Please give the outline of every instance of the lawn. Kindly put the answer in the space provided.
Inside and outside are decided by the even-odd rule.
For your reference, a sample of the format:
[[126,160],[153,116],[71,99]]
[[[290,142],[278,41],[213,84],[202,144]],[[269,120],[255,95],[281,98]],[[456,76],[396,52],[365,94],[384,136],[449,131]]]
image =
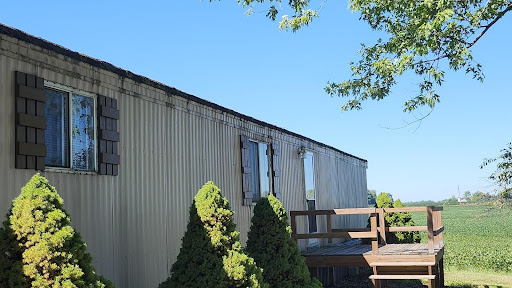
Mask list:
[[[512,287],[512,214],[510,210],[489,209],[489,206],[482,206],[468,205],[466,206],[445,206],[442,217],[444,227],[445,253],[445,258],[446,283],[454,287],[490,287]],[[426,213],[416,212],[412,215],[416,225],[426,225]],[[422,241],[426,241],[426,234],[422,234]],[[462,284],[470,284],[474,286],[466,286]]]

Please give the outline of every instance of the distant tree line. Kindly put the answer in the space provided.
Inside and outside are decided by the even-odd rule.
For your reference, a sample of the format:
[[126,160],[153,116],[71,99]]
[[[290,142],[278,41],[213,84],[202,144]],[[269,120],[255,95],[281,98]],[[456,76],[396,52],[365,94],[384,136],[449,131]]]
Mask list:
[[[465,191],[462,196],[461,200],[463,204],[493,204],[499,201],[512,201],[512,196],[508,193],[501,193],[497,195],[485,192],[479,191],[472,193],[469,191]],[[449,198],[438,201],[429,200],[413,201],[403,203],[404,206],[432,206],[455,205],[459,205],[459,199],[454,195]],[[368,205],[373,207],[376,203],[376,190],[372,190],[368,189]],[[388,192],[383,194],[389,194]]]

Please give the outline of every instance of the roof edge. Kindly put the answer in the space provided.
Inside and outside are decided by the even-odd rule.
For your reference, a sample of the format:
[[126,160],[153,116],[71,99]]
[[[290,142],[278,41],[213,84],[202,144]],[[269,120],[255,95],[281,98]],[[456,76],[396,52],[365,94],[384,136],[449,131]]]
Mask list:
[[0,33],[40,47],[63,55],[101,69],[114,73],[118,75],[132,80],[164,91],[167,93],[181,97],[194,102],[208,106],[214,109],[228,113],[240,118],[293,136],[306,141],[312,142],[318,145],[338,152],[342,154],[359,160],[367,163],[367,160],[345,152],[341,150],[326,144],[277,126],[254,118],[198,97],[175,88],[164,84],[146,77],[118,67],[110,63],[94,58],[85,55],[71,50],[42,38],[31,35],[21,30],[0,23]]

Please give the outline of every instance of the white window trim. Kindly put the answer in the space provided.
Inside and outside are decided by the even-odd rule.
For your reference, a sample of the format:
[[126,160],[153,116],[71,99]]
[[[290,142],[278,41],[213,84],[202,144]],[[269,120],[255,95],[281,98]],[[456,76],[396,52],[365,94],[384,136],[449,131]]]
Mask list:
[[[97,95],[93,93],[74,88],[50,81],[44,79],[44,87],[68,93],[68,108],[69,114],[67,120],[70,122],[68,126],[69,131],[69,155],[70,167],[58,167],[46,166],[44,171],[53,172],[69,173],[78,174],[83,174],[96,175],[98,170],[98,152],[97,129]],[[94,143],[94,171],[87,171],[75,169],[73,167],[72,149],[73,145],[72,134],[71,116],[72,111],[72,94],[77,94],[81,96],[88,97],[93,99],[93,104],[92,111],[94,122],[93,120]]]

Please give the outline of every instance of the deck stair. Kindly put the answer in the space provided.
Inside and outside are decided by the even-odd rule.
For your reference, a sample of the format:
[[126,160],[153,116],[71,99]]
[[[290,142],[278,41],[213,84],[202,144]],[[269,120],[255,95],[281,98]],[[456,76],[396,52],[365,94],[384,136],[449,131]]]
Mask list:
[[[434,273],[435,262],[371,262],[369,267],[373,267],[374,274],[369,277],[373,283],[376,288],[380,288],[381,286],[380,280],[407,280],[409,279],[414,280],[419,279],[417,280],[425,279],[429,280],[428,285],[429,288],[433,288],[436,287],[436,282],[435,284],[436,276]],[[407,271],[408,267],[425,267],[425,272],[429,274],[423,274],[415,273],[417,274],[404,273],[404,271]],[[389,270],[380,275],[379,269],[384,267],[388,268],[395,267],[395,270]]]

